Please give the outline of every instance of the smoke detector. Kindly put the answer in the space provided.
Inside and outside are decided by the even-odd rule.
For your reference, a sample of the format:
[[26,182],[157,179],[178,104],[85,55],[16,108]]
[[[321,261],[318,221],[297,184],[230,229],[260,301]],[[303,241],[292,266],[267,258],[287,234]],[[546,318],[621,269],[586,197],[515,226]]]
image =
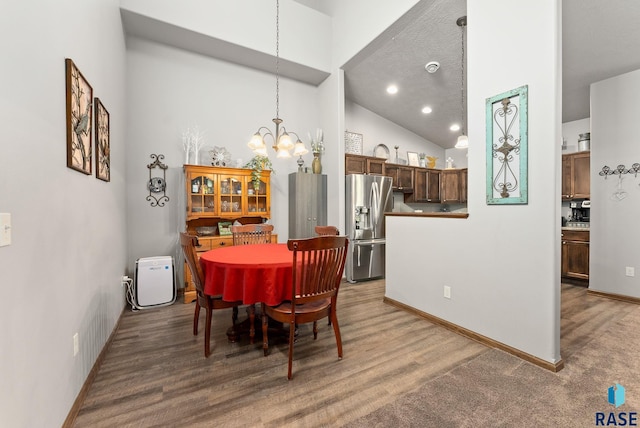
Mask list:
[[428,73],[432,74],[436,72],[439,68],[440,66],[439,62],[435,61],[431,61],[425,65],[425,69]]

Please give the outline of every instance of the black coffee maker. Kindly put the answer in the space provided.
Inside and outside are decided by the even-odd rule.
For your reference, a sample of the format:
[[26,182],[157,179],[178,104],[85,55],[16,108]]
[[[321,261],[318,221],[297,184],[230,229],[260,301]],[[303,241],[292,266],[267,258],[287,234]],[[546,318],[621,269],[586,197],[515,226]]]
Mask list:
[[571,212],[571,220],[575,222],[590,222],[590,200],[585,200],[581,202],[570,202]]

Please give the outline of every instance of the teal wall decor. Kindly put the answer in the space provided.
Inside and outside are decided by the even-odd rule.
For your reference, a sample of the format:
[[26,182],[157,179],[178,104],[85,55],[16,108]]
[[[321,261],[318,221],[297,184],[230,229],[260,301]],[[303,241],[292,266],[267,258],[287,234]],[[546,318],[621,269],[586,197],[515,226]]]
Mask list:
[[528,204],[528,185],[527,181],[528,167],[527,107],[528,103],[528,86],[526,85],[486,99],[486,158],[487,166],[486,189],[487,205]]

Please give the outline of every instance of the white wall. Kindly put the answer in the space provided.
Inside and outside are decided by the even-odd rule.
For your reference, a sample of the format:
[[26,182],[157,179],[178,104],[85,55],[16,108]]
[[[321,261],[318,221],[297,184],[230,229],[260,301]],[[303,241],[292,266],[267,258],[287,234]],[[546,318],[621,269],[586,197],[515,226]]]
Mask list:
[[[640,163],[640,154],[634,126],[640,116],[640,100],[628,94],[640,94],[640,69],[612,78],[591,85],[591,192],[590,264],[589,289],[640,298],[640,259],[638,247],[640,240],[640,229],[638,225],[638,214],[640,210],[640,178],[630,174],[622,175],[621,189],[627,193],[623,199],[614,196],[619,186],[618,176],[610,176],[606,179],[598,174],[605,165],[613,169],[622,164],[628,169],[635,163]],[[625,275],[625,267],[634,267],[636,276],[630,277]]]
[[[0,248],[0,283],[4,291],[0,303],[0,425],[8,427],[41,427],[61,426],[95,360],[113,329],[124,305],[123,291],[119,282],[126,268],[125,177],[125,49],[117,0],[69,0],[50,2],[25,0],[4,3],[0,21],[0,47],[3,57],[0,85],[0,115],[3,125],[0,133],[0,211],[12,214],[12,245]],[[105,182],[66,167],[65,88],[65,57],[73,59],[109,112],[111,129],[111,182]],[[79,354],[74,358],[72,337],[77,332],[79,336]]]
[[[174,0],[121,0],[121,7],[127,11],[182,28],[188,29],[219,40],[228,41],[247,50],[247,55],[251,51],[268,53],[275,56],[276,40],[276,14],[275,1],[253,0],[231,1],[221,0],[182,0],[178,2]],[[291,0],[280,0],[280,57],[321,70],[328,71],[331,66],[331,19],[325,15]]]
[[415,152],[437,157],[436,168],[445,168],[445,149],[427,140],[351,101],[346,101],[345,117],[346,129],[350,132],[363,134],[363,155],[374,156],[374,147],[379,144],[385,144],[390,152],[390,161],[395,161],[395,145],[399,145],[398,157],[407,161],[407,151]]
[[[386,296],[486,336],[549,362],[557,362],[560,358],[559,336],[560,244],[560,192],[561,130],[560,125],[561,71],[560,2],[556,0],[516,3],[506,0],[489,0],[481,2],[468,2],[469,125],[468,220],[387,217],[387,267]],[[485,99],[526,84],[529,89],[528,114],[529,138],[529,201],[527,205],[488,206],[485,201]],[[452,299],[443,299],[443,285],[451,286]]]
[[[342,66],[403,15],[421,1],[417,0],[395,0],[391,2],[384,2],[384,5],[374,4],[369,0],[334,1],[333,16],[332,63],[334,69]],[[421,0],[433,4],[436,0]]]
[[566,149],[563,150],[563,154],[572,153],[578,151],[578,144],[579,134],[587,133],[590,132],[590,118],[582,119],[570,122],[566,122],[562,124],[562,137],[566,142]]
[[[275,79],[273,75],[137,38],[127,38],[128,124],[127,137],[132,143],[127,148],[127,168],[129,243],[129,266],[133,268],[136,258],[160,255],[173,255],[180,258],[177,252],[177,232],[184,229],[184,195],[182,169],[184,158],[181,140],[182,133],[187,127],[197,125],[205,134],[206,147],[201,153],[201,164],[212,164],[208,151],[215,146],[225,146],[235,160],[241,158],[245,163],[253,156],[246,143],[260,126],[267,126],[275,133],[275,126],[271,120],[275,115]],[[296,132],[306,140],[307,133],[322,126],[318,108],[318,88],[291,80],[280,78],[280,115],[287,130]],[[269,154],[276,172],[272,175],[271,202],[272,221],[281,242],[288,238],[288,174],[297,170],[296,159],[281,160],[275,157],[274,151]],[[168,194],[170,201],[163,207],[153,207],[146,201],[148,173],[151,153],[164,154],[168,167]],[[333,153],[336,142],[330,139],[326,141],[328,153]],[[312,156],[310,152],[305,158],[307,167],[311,165]]]

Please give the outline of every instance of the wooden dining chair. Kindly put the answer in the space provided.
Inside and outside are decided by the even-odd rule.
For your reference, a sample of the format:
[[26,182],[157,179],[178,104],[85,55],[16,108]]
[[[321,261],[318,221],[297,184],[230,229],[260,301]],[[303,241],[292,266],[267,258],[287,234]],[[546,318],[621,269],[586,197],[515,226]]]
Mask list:
[[290,239],[287,243],[289,250],[293,251],[293,278],[291,284],[291,299],[276,306],[269,306],[262,302],[262,327],[264,356],[268,355],[268,317],[280,322],[289,324],[288,380],[292,378],[292,363],[295,329],[296,325],[313,322],[314,341],[317,337],[317,321],[325,317],[329,317],[334,330],[339,360],[343,356],[341,337],[337,317],[336,307],[338,292],[344,269],[349,239],[345,236],[321,236],[305,239]]
[[191,278],[195,286],[197,294],[193,325],[193,334],[197,336],[198,330],[200,307],[204,308],[206,312],[205,331],[205,357],[209,358],[210,352],[210,341],[212,317],[212,313],[213,309],[233,308],[232,321],[235,326],[238,316],[238,306],[242,304],[242,301],[229,302],[222,300],[222,296],[215,296],[204,294],[204,275],[197,256],[196,247],[198,244],[197,237],[186,233],[180,233],[180,240],[186,263],[191,273]]
[[[236,225],[231,225],[231,230],[233,238],[233,246],[241,245],[263,244],[272,242],[272,233],[274,229],[273,225],[260,223],[258,224]],[[250,328],[249,335],[250,343],[253,344],[255,336],[255,305],[250,305],[248,309],[249,313]]]
[[233,237],[233,245],[242,245],[255,244],[272,243],[272,233],[274,229],[274,225],[264,224],[258,224],[236,225],[231,226],[231,230]]
[[340,235],[339,230],[337,227],[328,225],[326,226],[315,226],[315,232],[318,236],[331,235]]

